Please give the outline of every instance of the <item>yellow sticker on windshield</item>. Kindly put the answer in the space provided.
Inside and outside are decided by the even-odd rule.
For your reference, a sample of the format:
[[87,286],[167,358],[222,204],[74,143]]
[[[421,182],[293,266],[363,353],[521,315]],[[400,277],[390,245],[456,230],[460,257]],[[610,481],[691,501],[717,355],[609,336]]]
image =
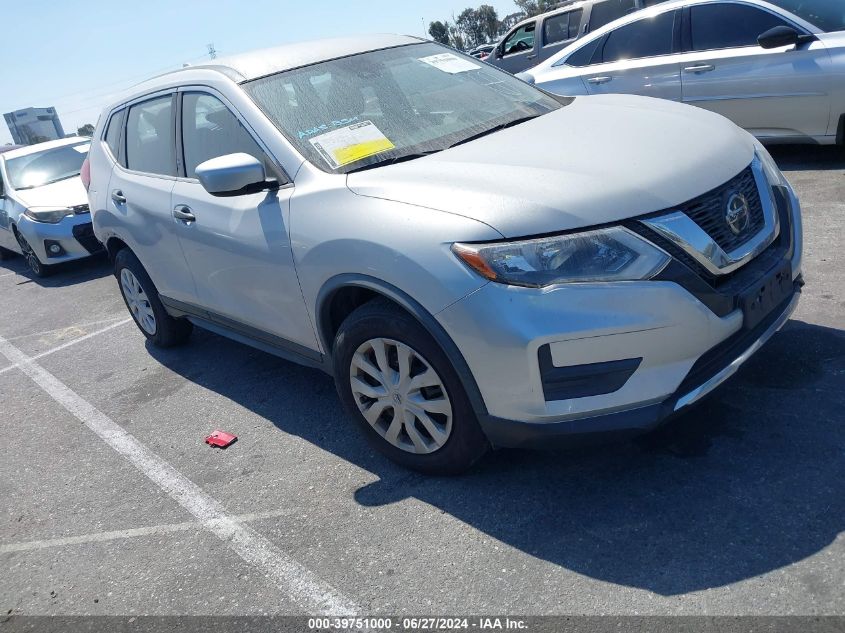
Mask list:
[[313,147],[331,167],[336,168],[394,148],[394,144],[370,121],[368,120],[325,133],[309,140]]

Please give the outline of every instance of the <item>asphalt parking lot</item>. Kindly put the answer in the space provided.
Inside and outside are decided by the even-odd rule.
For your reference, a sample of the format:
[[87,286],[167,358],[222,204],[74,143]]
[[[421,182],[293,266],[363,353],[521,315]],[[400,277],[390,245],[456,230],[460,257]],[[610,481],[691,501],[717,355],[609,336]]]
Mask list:
[[[502,451],[490,455],[469,476],[435,479],[403,471],[372,451],[344,415],[329,377],[199,330],[187,347],[164,351],[149,347],[130,320],[106,261],[78,263],[45,280],[30,279],[19,257],[0,265],[0,491],[0,606],[3,614],[282,614],[348,610],[369,614],[699,614],[716,615],[845,614],[845,231],[845,152],[836,148],[778,148],[773,152],[802,198],[805,230],[805,293],[791,322],[729,384],[695,410],[657,432],[632,442],[554,452]],[[225,451],[208,448],[202,438],[217,427],[237,433],[239,441]]]

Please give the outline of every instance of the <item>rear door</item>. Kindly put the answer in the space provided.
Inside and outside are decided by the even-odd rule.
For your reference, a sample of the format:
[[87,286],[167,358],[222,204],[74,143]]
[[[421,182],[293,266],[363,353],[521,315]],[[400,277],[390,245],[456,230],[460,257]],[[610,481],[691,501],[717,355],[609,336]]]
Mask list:
[[[212,319],[244,334],[300,354],[313,355],[318,346],[306,308],[294,266],[289,235],[289,201],[294,187],[223,95],[209,89],[187,89],[181,93],[180,123],[183,173],[173,189],[172,209],[190,212],[195,220],[175,220],[183,249],[197,286],[197,304],[212,313]],[[196,166],[209,159],[238,152],[246,153],[263,162],[268,176],[276,178],[283,185],[277,190],[222,197],[209,194],[196,179]]]
[[124,218],[117,229],[144,266],[159,292],[165,296],[189,302],[195,294],[194,284],[178,241],[177,226],[171,215],[171,195],[176,179],[175,111],[176,95],[174,91],[147,97],[130,104],[127,111],[123,144],[124,144],[125,163],[114,168],[108,187],[108,203],[116,215]]
[[541,38],[538,56],[536,63],[546,60],[557,52],[577,39],[579,34],[584,10],[579,8],[571,11],[553,14],[543,19],[540,28]]
[[538,61],[536,27],[538,23],[534,20],[520,25],[515,28],[505,37],[488,62],[508,72],[515,74],[523,71],[535,65]]
[[643,18],[620,27],[610,32],[600,41],[591,66],[583,77],[589,92],[593,94],[618,93],[635,94],[680,101],[681,97],[680,67],[678,57],[675,53],[679,46],[680,10],[663,12],[653,17]]
[[788,26],[805,31],[772,11],[740,2],[721,2],[691,6],[688,10],[685,27],[686,50],[682,62],[683,101],[719,113],[759,137],[817,137],[827,134],[830,118],[831,60],[827,50],[819,40],[797,47],[792,46],[766,50],[757,44],[757,37],[775,26]]

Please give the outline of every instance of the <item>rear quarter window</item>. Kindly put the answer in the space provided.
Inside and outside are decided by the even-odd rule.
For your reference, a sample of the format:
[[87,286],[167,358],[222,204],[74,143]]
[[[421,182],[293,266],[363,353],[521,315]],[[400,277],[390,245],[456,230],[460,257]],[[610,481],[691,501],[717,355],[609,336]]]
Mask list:
[[123,122],[125,113],[125,108],[112,114],[107,124],[106,130],[103,139],[115,160],[120,161],[120,156],[119,145],[123,126]]
[[[604,38],[598,37],[575,51],[566,59],[564,63],[569,66],[576,67],[583,67],[588,66],[592,63],[599,44]],[[559,63],[555,65],[561,65]]]

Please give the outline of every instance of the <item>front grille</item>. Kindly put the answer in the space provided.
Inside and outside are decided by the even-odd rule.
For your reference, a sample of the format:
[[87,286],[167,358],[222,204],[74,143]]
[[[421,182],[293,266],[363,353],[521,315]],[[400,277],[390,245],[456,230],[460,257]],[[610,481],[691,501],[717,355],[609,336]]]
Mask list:
[[[714,239],[722,249],[729,253],[749,240],[763,228],[765,223],[762,203],[751,166],[723,185],[684,204],[679,210],[683,212]],[[736,193],[742,194],[748,202],[750,211],[749,225],[738,235],[734,234],[728,226],[725,217],[729,197]]]
[[85,223],[83,224],[75,225],[72,230],[74,238],[91,254],[95,254],[101,252],[104,248],[94,234],[92,223]]
[[71,208],[76,215],[86,214],[90,213],[89,204],[83,204],[71,207]]

